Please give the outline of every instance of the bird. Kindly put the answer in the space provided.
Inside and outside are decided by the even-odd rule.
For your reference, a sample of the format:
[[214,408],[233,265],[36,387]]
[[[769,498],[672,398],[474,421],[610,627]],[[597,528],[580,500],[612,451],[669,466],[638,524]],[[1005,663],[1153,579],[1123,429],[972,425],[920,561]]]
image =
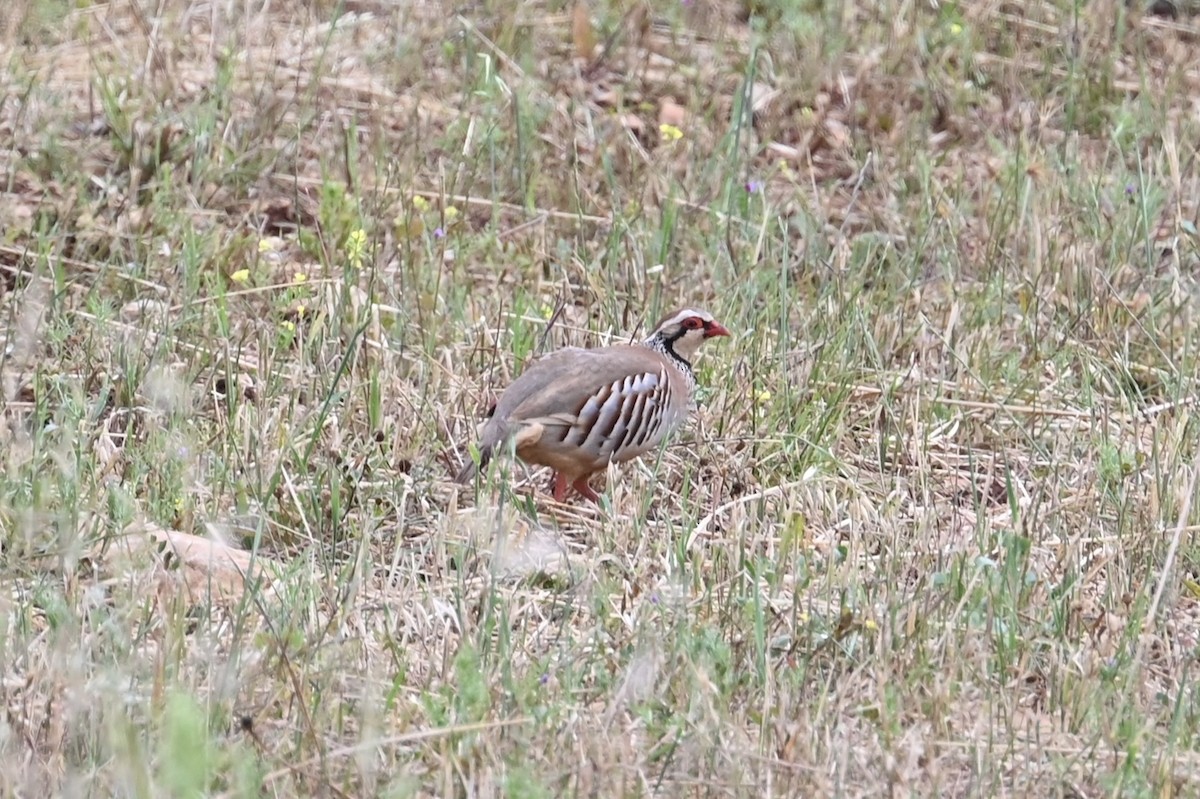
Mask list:
[[[685,308],[666,315],[642,342],[586,349],[571,347],[552,352],[533,362],[500,396],[489,419],[479,429],[479,467],[485,467],[497,451],[512,441],[516,456],[528,464],[547,466],[554,470],[553,497],[563,503],[569,487],[598,505],[600,496],[589,486],[589,479],[612,462],[624,462],[654,450],[690,416],[697,382],[690,360],[707,339],[731,335],[707,310]],[[455,479],[460,483],[469,483],[476,472],[476,464],[470,458]]]

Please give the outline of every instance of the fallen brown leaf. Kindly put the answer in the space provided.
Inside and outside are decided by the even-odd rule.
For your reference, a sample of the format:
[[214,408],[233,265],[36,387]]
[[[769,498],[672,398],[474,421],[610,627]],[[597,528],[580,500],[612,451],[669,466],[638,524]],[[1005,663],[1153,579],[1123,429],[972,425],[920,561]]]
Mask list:
[[[147,569],[160,570],[155,576],[161,590],[169,572],[176,572],[190,602],[199,604],[209,602],[215,605],[233,605],[240,601],[248,588],[261,591],[265,594],[274,593],[269,583],[279,570],[279,564],[273,560],[212,539],[163,528],[148,522],[135,522],[126,529],[113,570],[122,576],[130,576]],[[176,570],[170,562],[168,555],[179,563]]]
[[596,44],[596,38],[589,14],[586,0],[576,0],[573,11],[572,26],[573,43],[576,58],[587,61],[593,57]]

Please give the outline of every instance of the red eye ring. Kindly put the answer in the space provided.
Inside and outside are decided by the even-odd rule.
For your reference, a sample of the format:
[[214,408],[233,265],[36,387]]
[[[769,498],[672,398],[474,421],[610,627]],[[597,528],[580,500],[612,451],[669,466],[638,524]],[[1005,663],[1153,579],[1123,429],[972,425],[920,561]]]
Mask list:
[[703,328],[703,321],[697,317],[689,317],[682,322],[684,328],[693,330]]

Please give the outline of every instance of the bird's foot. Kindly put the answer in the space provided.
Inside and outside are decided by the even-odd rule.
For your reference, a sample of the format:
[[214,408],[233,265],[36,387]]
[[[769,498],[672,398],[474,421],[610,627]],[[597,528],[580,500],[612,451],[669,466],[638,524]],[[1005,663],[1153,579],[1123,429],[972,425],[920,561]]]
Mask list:
[[596,504],[600,504],[600,496],[590,487],[589,482],[590,475],[584,475],[578,478],[574,482],[568,483],[566,476],[559,472],[554,472],[552,492],[556,502],[564,502],[569,488],[573,488],[584,497]]
[[600,496],[589,486],[589,479],[590,475],[584,475],[576,480],[572,485],[577,491],[587,499],[598,505],[600,502]]

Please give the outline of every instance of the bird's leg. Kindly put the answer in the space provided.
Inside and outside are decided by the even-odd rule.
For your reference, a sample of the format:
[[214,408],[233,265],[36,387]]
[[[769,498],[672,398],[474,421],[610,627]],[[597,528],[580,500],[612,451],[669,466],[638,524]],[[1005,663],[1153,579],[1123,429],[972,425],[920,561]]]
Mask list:
[[553,475],[552,484],[552,489],[554,500],[561,503],[565,501],[568,488],[573,488],[590,501],[599,504],[600,497],[589,485],[590,474],[585,474],[569,484],[566,475],[556,471]]
[[585,474],[574,481],[572,485],[577,491],[587,499],[599,505],[600,499],[599,495],[589,486],[589,479],[591,475]]
[[566,477],[560,472],[555,471],[553,477],[553,495],[556,502],[564,502],[568,486]]

